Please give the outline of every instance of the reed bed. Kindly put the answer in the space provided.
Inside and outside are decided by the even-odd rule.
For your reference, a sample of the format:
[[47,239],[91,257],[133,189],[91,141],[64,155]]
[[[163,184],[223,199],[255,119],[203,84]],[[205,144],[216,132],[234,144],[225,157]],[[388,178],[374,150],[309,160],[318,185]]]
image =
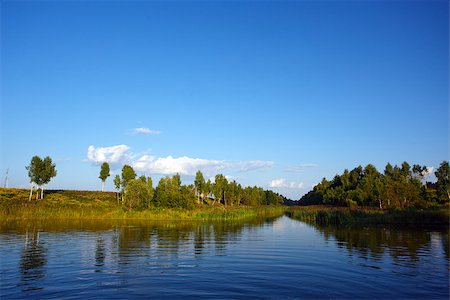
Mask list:
[[338,225],[361,224],[388,225],[415,227],[435,227],[448,228],[450,213],[448,207],[444,207],[421,210],[417,209],[391,210],[382,210],[371,208],[353,208],[325,206],[299,206],[289,208],[286,212],[287,216],[299,220],[324,225]]

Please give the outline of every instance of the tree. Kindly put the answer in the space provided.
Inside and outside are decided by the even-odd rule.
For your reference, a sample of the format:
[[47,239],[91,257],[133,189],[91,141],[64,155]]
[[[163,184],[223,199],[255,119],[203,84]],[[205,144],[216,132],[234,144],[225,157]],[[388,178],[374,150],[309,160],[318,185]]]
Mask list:
[[228,190],[227,198],[228,198],[227,202],[232,206],[236,204],[237,205],[239,205],[241,202],[242,197],[243,193],[242,192],[242,188],[240,184],[236,183],[234,180],[228,184],[228,187],[227,192]]
[[213,191],[215,199],[216,201],[217,199],[219,203],[224,203],[222,204],[227,205],[226,198],[226,194],[228,183],[228,182],[225,176],[221,174],[217,174],[215,177],[215,182],[213,186]]
[[51,180],[51,179],[57,175],[56,166],[53,162],[52,164],[52,159],[48,156],[44,158],[43,163],[43,167],[41,175],[41,185],[40,183],[41,191],[41,200],[43,197],[43,185],[48,184]]
[[205,184],[204,187],[203,191],[202,191],[204,195],[208,198],[212,192],[211,185],[212,187],[211,181],[212,180],[208,179]]
[[[378,172],[374,165],[369,164],[364,169],[360,166],[349,172],[345,170],[342,175],[337,175],[330,181],[324,179],[299,200],[302,205],[313,204],[319,204],[372,206],[382,209],[393,208],[405,208],[409,207],[424,208],[434,204],[438,194],[442,195],[440,199],[450,199],[450,186],[448,177],[449,170],[448,163],[443,162],[440,169],[435,173],[438,180],[437,184],[428,183],[428,188],[423,187],[423,181],[428,174],[430,169],[425,166],[415,165],[412,168],[408,162],[403,162],[400,167],[397,165],[393,166],[388,162],[385,168],[383,174]],[[437,188],[441,191],[439,194]]]
[[[200,203],[200,196],[203,192],[204,190],[205,180],[203,175],[201,171],[199,170],[198,169],[194,182],[195,189],[197,196],[197,202]],[[203,199],[203,196],[202,197]]]
[[31,201],[33,188],[33,184],[37,184],[39,181],[39,172],[42,162],[41,158],[37,156],[33,156],[31,160],[30,165],[25,168],[28,170],[28,175],[30,179],[31,186],[30,191],[29,201]]
[[110,175],[110,168],[108,163],[106,162],[104,162],[101,166],[100,174],[99,178],[101,179],[102,183],[102,193],[104,190],[104,185],[106,180]]
[[121,186],[121,180],[119,175],[116,175],[114,179],[114,183],[116,190],[117,201],[119,201],[119,193]]
[[391,164],[389,163],[387,163],[384,171],[384,175],[392,178],[393,176],[394,170]]
[[450,201],[450,169],[449,162],[447,161],[443,161],[435,172],[435,176],[437,177],[437,181],[436,183],[437,187],[437,191],[439,200],[444,201]]
[[124,198],[124,204],[126,208],[133,209],[141,209],[149,206],[150,200],[150,194],[146,183],[141,180],[137,179],[132,179],[128,182],[126,190],[126,194]]
[[[51,180],[57,173],[55,164],[52,163],[52,159],[48,156],[46,156],[43,161],[39,156],[34,156],[31,161],[29,166],[26,167],[28,174],[30,178],[30,182],[38,185],[41,189],[41,200],[43,197],[43,185],[48,184]],[[32,194],[32,188],[31,186],[30,197],[30,201]]]
[[122,188],[125,192],[128,183],[130,180],[135,179],[137,175],[131,166],[127,165],[124,165],[122,169],[122,181],[121,179]]
[[154,190],[152,182],[152,178],[149,176],[148,178],[147,176],[146,186],[147,190],[148,190],[150,202],[151,202],[154,196]]
[[189,187],[181,185],[180,177],[178,174],[171,177],[165,177],[160,180],[155,190],[154,201],[155,205],[160,207],[181,208],[191,208],[195,201],[195,197]]
[[404,178],[404,179],[408,180],[410,179],[412,174],[411,172],[411,168],[410,164],[405,161],[404,161],[401,166],[401,174]]

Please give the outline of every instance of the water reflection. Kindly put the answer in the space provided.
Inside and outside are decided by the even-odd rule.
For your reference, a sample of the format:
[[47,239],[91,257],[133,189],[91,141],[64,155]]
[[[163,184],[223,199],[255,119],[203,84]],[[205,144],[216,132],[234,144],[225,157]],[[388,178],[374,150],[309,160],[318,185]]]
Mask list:
[[53,244],[61,235],[69,234],[77,241],[73,249],[64,249],[64,255],[69,255],[75,251],[79,252],[73,256],[86,258],[91,257],[91,265],[93,272],[101,273],[106,269],[115,266],[119,272],[121,267],[142,262],[149,266],[162,267],[173,267],[172,263],[186,257],[195,257],[199,258],[206,253],[218,256],[225,255],[227,246],[241,239],[243,230],[249,230],[273,223],[276,218],[257,218],[243,222],[216,222],[212,223],[180,222],[119,221],[86,221],[82,222],[66,220],[61,222],[46,222],[42,221],[30,222],[9,222],[0,224],[0,234],[23,236],[24,245],[20,259],[21,283],[29,289],[40,289],[38,281],[45,277],[45,266],[48,260],[45,239],[42,239],[40,230],[45,232],[49,244]]
[[21,285],[24,291],[33,290],[38,290],[44,288],[39,285],[39,281],[45,277],[45,268],[44,268],[47,263],[47,249],[41,241],[40,236],[40,232],[35,229],[31,230],[27,230],[24,238],[25,240],[20,262]]
[[313,225],[323,236],[325,240],[329,241],[334,240],[339,248],[346,249],[349,255],[357,255],[362,258],[377,261],[382,260],[384,255],[388,254],[392,257],[394,261],[406,261],[414,266],[422,255],[431,251],[433,247],[441,247],[447,258],[449,258],[449,253],[448,232],[430,231],[414,229],[414,230],[409,229],[387,228],[373,226],[369,227],[353,227],[325,226]]
[[[184,299],[187,294],[195,298],[295,298],[302,294],[304,298],[419,298],[448,298],[448,233],[435,231],[405,230],[373,227],[355,228],[312,226],[283,217],[279,219],[255,219],[243,222],[224,222],[206,223],[202,222],[94,221],[32,222],[0,223],[0,250],[6,249],[1,256],[0,270],[1,278],[0,293],[5,299],[24,298],[82,298],[86,299],[163,297]],[[359,289],[347,288],[358,285]]]
[[[106,253],[105,246],[105,242],[104,240],[100,235],[97,239],[96,243],[95,258],[95,265],[96,267],[100,267],[104,266]],[[96,270],[96,272],[101,272],[101,270]]]

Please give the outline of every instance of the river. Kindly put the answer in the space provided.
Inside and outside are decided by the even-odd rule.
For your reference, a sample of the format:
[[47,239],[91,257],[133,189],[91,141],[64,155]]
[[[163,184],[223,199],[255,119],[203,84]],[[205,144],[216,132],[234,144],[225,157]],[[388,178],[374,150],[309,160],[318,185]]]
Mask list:
[[134,298],[249,298],[253,299],[318,298],[382,298],[449,299],[449,248],[448,231],[397,229],[378,227],[365,227],[353,228],[311,225],[282,216],[274,219],[258,219],[242,222],[199,223],[195,222],[116,222],[112,221],[18,222],[0,223],[0,270],[1,274],[0,299],[35,298],[82,299],[103,298],[115,299]]

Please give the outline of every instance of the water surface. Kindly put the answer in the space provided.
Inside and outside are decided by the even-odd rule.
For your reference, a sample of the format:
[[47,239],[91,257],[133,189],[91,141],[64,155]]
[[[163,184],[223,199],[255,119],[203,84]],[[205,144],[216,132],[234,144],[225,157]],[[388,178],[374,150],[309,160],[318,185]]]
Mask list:
[[381,228],[377,227],[347,228],[314,226],[284,217],[276,219],[257,219],[245,222],[200,223],[188,222],[104,222],[0,223],[1,278],[0,295],[2,299],[29,298],[108,298],[117,299],[143,297],[150,298],[380,298],[435,298],[449,299],[449,249],[448,232]]

